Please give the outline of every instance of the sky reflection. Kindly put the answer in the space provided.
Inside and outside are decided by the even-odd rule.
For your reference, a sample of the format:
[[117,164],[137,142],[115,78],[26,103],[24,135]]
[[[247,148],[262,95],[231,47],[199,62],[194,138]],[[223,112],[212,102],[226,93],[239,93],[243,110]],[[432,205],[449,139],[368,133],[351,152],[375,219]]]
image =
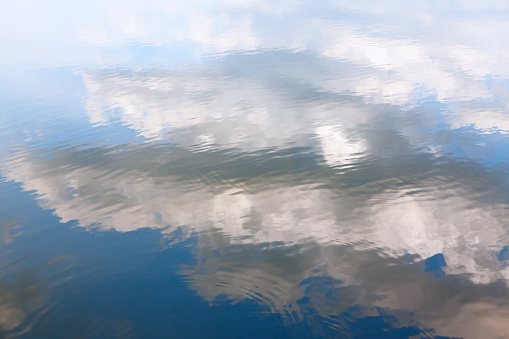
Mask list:
[[[5,207],[3,249],[7,267],[28,252],[26,264],[15,264],[0,285],[0,329],[11,336],[42,330],[67,309],[80,318],[81,310],[58,302],[65,296],[80,300],[71,290],[83,288],[97,300],[113,298],[119,280],[133,290],[159,284],[182,298],[204,313],[241,304],[262,319],[282,324],[287,336],[344,337],[428,337],[503,338],[508,336],[509,241],[507,193],[509,39],[505,39],[509,6],[502,1],[437,3],[426,1],[329,1],[325,2],[281,1],[189,1],[184,2],[90,2],[74,5],[57,2],[10,2],[0,16],[0,40],[6,48],[0,57],[1,102],[6,113],[0,117],[2,185],[19,185],[1,196],[8,204],[8,196],[23,196],[14,212]],[[120,338],[153,333],[137,324],[138,313],[119,317],[114,305],[109,316],[94,314],[92,305],[80,326],[96,322]],[[22,216],[25,208],[45,220],[36,232]],[[49,274],[54,258],[64,258],[58,279]],[[72,248],[83,239],[97,252],[86,260],[88,249]],[[109,290],[102,298],[93,288]],[[62,247],[48,248],[59,239]]]

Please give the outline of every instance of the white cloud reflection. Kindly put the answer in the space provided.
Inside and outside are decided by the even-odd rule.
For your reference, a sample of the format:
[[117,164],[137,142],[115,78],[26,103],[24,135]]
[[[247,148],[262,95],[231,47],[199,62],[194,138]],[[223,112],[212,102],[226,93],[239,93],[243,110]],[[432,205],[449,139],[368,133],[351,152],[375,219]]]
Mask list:
[[[232,183],[222,177],[221,171],[206,174],[202,182],[185,184],[177,177],[170,176],[158,179],[136,169],[127,175],[88,166],[68,169],[61,175],[41,176],[35,159],[22,158],[12,163],[11,179],[24,183],[26,190],[35,190],[43,194],[45,203],[64,221],[78,220],[82,226],[95,225],[102,228],[130,231],[143,227],[163,228],[166,233],[181,225],[200,232],[218,228],[232,244],[270,243],[275,242],[298,243],[311,241],[323,244],[358,244],[378,249],[389,256],[416,255],[423,260],[441,253],[448,264],[446,273],[467,275],[474,283],[486,283],[509,278],[509,272],[495,257],[504,247],[507,233],[503,221],[507,213],[503,204],[485,204],[471,207],[475,200],[468,199],[468,188],[433,187],[438,184],[433,180],[415,183],[425,191],[419,194],[407,187],[392,191],[379,190],[365,201],[353,200],[349,192],[302,183],[285,185],[292,180],[288,174],[279,184],[268,184],[262,189]],[[239,56],[242,70],[235,69],[236,57],[214,65],[209,70],[169,71],[158,70],[136,71],[126,70],[83,73],[88,91],[87,109],[91,123],[96,125],[107,124],[116,118],[151,141],[172,140],[173,144],[198,153],[224,150],[231,156],[301,147],[322,157],[321,164],[344,170],[373,166],[372,172],[378,170],[373,161],[400,157],[416,153],[435,126],[435,116],[422,109],[402,110],[395,107],[365,103],[355,95],[339,96],[333,91],[324,93],[311,86],[279,75],[290,73],[278,62],[255,68],[264,63],[263,55]],[[293,74],[305,75],[305,61],[294,63]],[[352,68],[347,64],[342,66],[348,79]],[[429,150],[441,146],[428,141]],[[253,68],[258,69],[254,76],[248,72]],[[308,76],[312,80],[321,74]],[[403,165],[395,161],[394,168]]]
[[[118,44],[125,44],[126,40],[144,44],[164,45],[172,41],[188,40],[200,44],[204,53],[227,53],[236,51],[279,50],[308,51],[325,58],[349,62],[360,67],[366,67],[373,70],[344,87],[342,78],[321,79],[316,85],[330,91],[336,90],[353,92],[374,102],[413,106],[421,99],[416,90],[435,95],[437,100],[447,102],[479,100],[493,100],[493,95],[485,81],[487,77],[504,78],[509,75],[508,60],[509,44],[502,37],[509,27],[505,16],[495,17],[473,12],[470,4],[456,3],[453,11],[448,8],[440,8],[420,2],[417,6],[424,7],[423,13],[430,19],[423,22],[410,20],[417,12],[413,4],[373,2],[366,13],[356,4],[353,9],[348,3],[339,2],[338,6],[366,16],[365,20],[370,20],[370,25],[366,26],[361,19],[338,19],[332,14],[326,14],[327,6],[317,6],[316,14],[310,15],[304,3],[282,2],[272,10],[261,0],[240,6],[230,2],[215,1],[196,7],[191,3],[181,7],[166,5],[159,9],[166,18],[181,18],[185,23],[176,28],[167,26],[172,20],[164,21],[160,19],[135,30],[139,36],[126,35]],[[117,29],[119,21],[143,23],[152,13],[137,14],[133,11],[127,20],[115,20],[107,25],[106,31]],[[499,2],[475,7],[486,10],[504,8]],[[473,122],[453,119],[452,124],[469,125]],[[168,33],[165,37],[153,38],[160,31]],[[494,123],[505,127],[506,118]],[[470,15],[467,22],[464,17],[465,10]],[[374,18],[369,15],[373,10],[378,15]]]
[[[363,4],[357,2],[341,1],[311,5],[296,1],[255,1],[243,2],[214,0],[210,1],[189,1],[184,3],[155,1],[143,2],[132,1],[127,5],[122,2],[90,3],[80,10],[64,8],[72,20],[59,22],[70,27],[55,35],[50,16],[61,15],[54,8],[41,3],[25,8],[21,1],[19,5],[11,4],[5,12],[3,35],[7,44],[16,44],[7,50],[20,51],[18,32],[25,42],[38,38],[36,48],[45,41],[53,48],[54,54],[27,53],[23,56],[5,53],[4,62],[15,63],[31,55],[38,55],[32,63],[46,62],[49,57],[60,64],[72,63],[97,66],[146,67],[176,68],[164,60],[176,53],[193,62],[198,62],[208,55],[247,51],[275,50],[308,51],[316,56],[348,62],[358,66],[371,69],[369,73],[346,86],[341,85],[344,79],[331,76],[316,83],[330,91],[334,89],[352,91],[374,102],[411,106],[418,104],[422,92],[435,95],[439,101],[448,102],[495,99],[486,79],[503,79],[509,77],[509,45],[504,36],[509,29],[505,3],[495,1],[488,3],[456,2],[447,6],[420,1],[410,4],[400,1],[373,1]],[[33,19],[24,21],[37,25],[37,35],[26,35],[26,28],[11,32],[19,15]],[[149,54],[140,59],[136,53],[144,53],[144,46],[160,46],[162,55],[153,58]],[[452,124],[469,125],[476,122],[452,119]],[[505,130],[506,120],[503,115],[495,123]],[[51,8],[47,21],[33,18],[47,12]],[[174,45],[181,42],[191,42],[195,48],[190,45]]]
[[[507,330],[503,305],[508,302],[481,295],[468,298],[452,295],[446,281],[434,280],[428,274],[398,261],[413,255],[417,263],[436,255],[442,255],[447,266],[436,269],[449,277],[459,277],[469,282],[467,293],[476,286],[509,282],[509,266],[497,257],[508,243],[506,220],[509,216],[507,206],[501,203],[485,202],[467,185],[456,183],[445,185],[433,177],[394,189],[383,188],[383,183],[375,181],[351,188],[332,188],[317,181],[313,184],[302,183],[290,173],[281,175],[271,185],[265,176],[249,178],[239,183],[222,177],[222,172],[212,168],[197,181],[192,178],[200,173],[189,166],[189,175],[165,175],[145,169],[151,166],[144,157],[129,156],[129,170],[115,154],[99,150],[100,160],[91,160],[89,165],[74,163],[68,154],[56,152],[47,157],[24,155],[11,160],[6,168],[9,179],[21,182],[24,190],[35,192],[42,207],[52,210],[64,222],[76,220],[81,227],[126,232],[148,227],[159,230],[170,238],[178,227],[185,233],[171,242],[197,236],[199,240],[196,250],[199,266],[183,267],[181,273],[198,294],[211,302],[224,296],[233,301],[254,300],[267,307],[270,312],[284,314],[294,312],[299,317],[306,313],[306,307],[313,307],[333,324],[337,321],[337,315],[357,304],[383,308],[397,316],[399,326],[410,326],[405,321],[409,316],[400,313],[409,312],[423,326],[431,328],[439,335],[461,336],[467,338],[480,338],[480,333],[492,333],[494,337]],[[252,255],[263,255],[266,250],[282,252],[281,268],[277,259],[269,262],[250,259]],[[312,277],[333,280],[327,287],[336,291],[324,300],[319,284],[315,289]],[[432,296],[447,292],[447,308],[427,295],[429,289]],[[142,153],[148,155],[150,161],[160,162],[148,143]],[[467,323],[480,312],[485,312],[491,317],[480,317],[473,328]],[[374,308],[367,308],[360,316],[375,316],[381,314]],[[172,161],[177,164],[187,159],[175,157]],[[374,191],[367,195],[369,185],[374,185]],[[403,272],[386,272],[392,267]]]
[[509,278],[509,269],[496,258],[508,239],[504,221],[509,215],[505,204],[484,204],[465,198],[469,195],[465,189],[437,189],[433,187],[436,183],[420,183],[423,193],[417,194],[410,190],[379,192],[366,201],[355,199],[354,191],[345,192],[309,185],[267,187],[262,190],[251,188],[229,188],[226,181],[220,186],[203,186],[199,184],[187,184],[177,177],[158,178],[136,171],[121,174],[115,171],[83,167],[58,173],[46,168],[48,164],[32,158],[20,158],[10,164],[9,178],[23,183],[25,190],[37,192],[44,207],[50,209],[65,222],[76,220],[84,227],[96,227],[124,232],[146,227],[161,229],[164,233],[171,232],[180,226],[199,232],[219,229],[230,244],[251,244],[280,242],[292,244],[312,241],[323,245],[338,244],[349,244],[359,249],[374,248],[387,255],[397,257],[408,254],[417,255],[422,260],[442,253],[447,264],[445,273],[467,275],[474,283],[487,283]]
[[[3,65],[27,62],[40,68],[63,64],[90,68],[80,71],[89,94],[85,104],[90,122],[96,126],[112,123],[117,119],[155,145],[163,139],[191,152],[192,157],[212,151],[228,152],[226,163],[239,155],[301,147],[320,158],[314,166],[340,173],[362,164],[369,173],[402,170],[404,179],[389,188],[376,180],[343,190],[321,182],[308,183],[291,171],[268,183],[263,182],[274,168],[259,176],[237,181],[224,178],[220,168],[186,176],[151,172],[133,157],[129,169],[112,154],[103,154],[107,165],[73,163],[66,153],[51,158],[20,156],[5,164],[6,176],[38,194],[40,203],[66,222],[76,219],[80,226],[125,232],[150,227],[169,235],[179,227],[200,238],[199,250],[281,243],[281,248],[316,246],[318,254],[310,256],[313,263],[290,277],[262,266],[239,267],[235,275],[222,267],[222,258],[210,258],[205,273],[192,268],[183,270],[199,294],[212,301],[223,293],[236,300],[254,298],[260,291],[272,311],[283,313],[306,293],[300,284],[318,267],[326,267],[327,276],[342,282],[337,285],[355,287],[370,282],[360,259],[352,258],[373,250],[380,260],[395,260],[414,255],[419,263],[440,253],[447,264],[438,272],[467,279],[472,287],[509,281],[509,265],[498,257],[509,241],[506,221],[509,212],[505,203],[483,201],[465,181],[446,185],[433,174],[418,178],[401,158],[426,148],[438,155],[443,145],[425,138],[436,128],[437,120],[443,119],[452,130],[471,125],[484,133],[509,131],[505,78],[509,77],[509,42],[504,37],[509,28],[505,2],[455,2],[454,10],[427,2],[375,1],[364,3],[348,1],[311,5],[295,1],[214,1],[205,1],[95,4],[67,24],[72,29],[56,35],[45,20],[35,37],[42,41],[35,47],[20,46],[25,30],[12,23],[21,9],[12,4],[2,24],[20,28],[14,40],[2,29],[9,52],[0,58]],[[403,281],[389,287],[378,283],[372,290],[376,297],[356,296],[353,304],[364,300],[376,306],[415,312],[421,321],[441,334],[476,338],[507,333],[505,299],[498,304],[488,296],[442,308],[435,317],[430,310],[418,311],[428,306],[422,285],[430,281]],[[28,55],[51,39],[50,50],[33,62]],[[437,118],[430,107],[420,107],[424,100],[446,105]],[[343,245],[355,255],[345,258],[329,249]],[[0,309],[0,324],[8,323],[13,315]],[[155,59],[144,56],[150,46],[159,48]],[[388,167],[375,166],[378,158],[393,161]],[[483,14],[494,9],[505,10],[495,16]],[[44,9],[46,5],[36,4],[32,10]],[[170,59],[180,52],[182,61]],[[414,186],[402,182],[410,177]],[[62,49],[71,40],[71,48]]]

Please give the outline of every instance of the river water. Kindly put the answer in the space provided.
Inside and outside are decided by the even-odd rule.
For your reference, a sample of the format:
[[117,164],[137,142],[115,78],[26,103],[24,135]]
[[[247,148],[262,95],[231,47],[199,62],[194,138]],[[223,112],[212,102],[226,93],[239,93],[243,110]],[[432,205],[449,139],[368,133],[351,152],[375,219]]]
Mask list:
[[47,338],[509,338],[509,4],[505,1],[343,0],[305,1],[281,0],[95,1],[21,1],[3,2],[0,23],[0,337]]

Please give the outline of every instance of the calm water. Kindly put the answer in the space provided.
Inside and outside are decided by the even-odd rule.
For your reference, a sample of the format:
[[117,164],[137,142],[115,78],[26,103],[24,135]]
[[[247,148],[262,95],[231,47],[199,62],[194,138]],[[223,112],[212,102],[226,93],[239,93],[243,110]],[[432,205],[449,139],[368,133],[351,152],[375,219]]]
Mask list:
[[509,4],[505,1],[372,0],[368,1],[212,0],[162,1],[34,1],[2,1],[0,22],[0,337],[52,338],[509,338]]

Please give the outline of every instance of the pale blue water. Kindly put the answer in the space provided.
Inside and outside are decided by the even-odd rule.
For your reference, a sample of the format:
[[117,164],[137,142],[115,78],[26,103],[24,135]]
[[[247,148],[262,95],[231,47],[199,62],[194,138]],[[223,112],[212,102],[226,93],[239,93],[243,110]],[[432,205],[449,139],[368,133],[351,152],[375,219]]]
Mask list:
[[21,1],[0,3],[0,337],[43,338],[509,338],[509,29],[509,4],[503,1],[281,1],[190,0],[183,3],[168,1]]

